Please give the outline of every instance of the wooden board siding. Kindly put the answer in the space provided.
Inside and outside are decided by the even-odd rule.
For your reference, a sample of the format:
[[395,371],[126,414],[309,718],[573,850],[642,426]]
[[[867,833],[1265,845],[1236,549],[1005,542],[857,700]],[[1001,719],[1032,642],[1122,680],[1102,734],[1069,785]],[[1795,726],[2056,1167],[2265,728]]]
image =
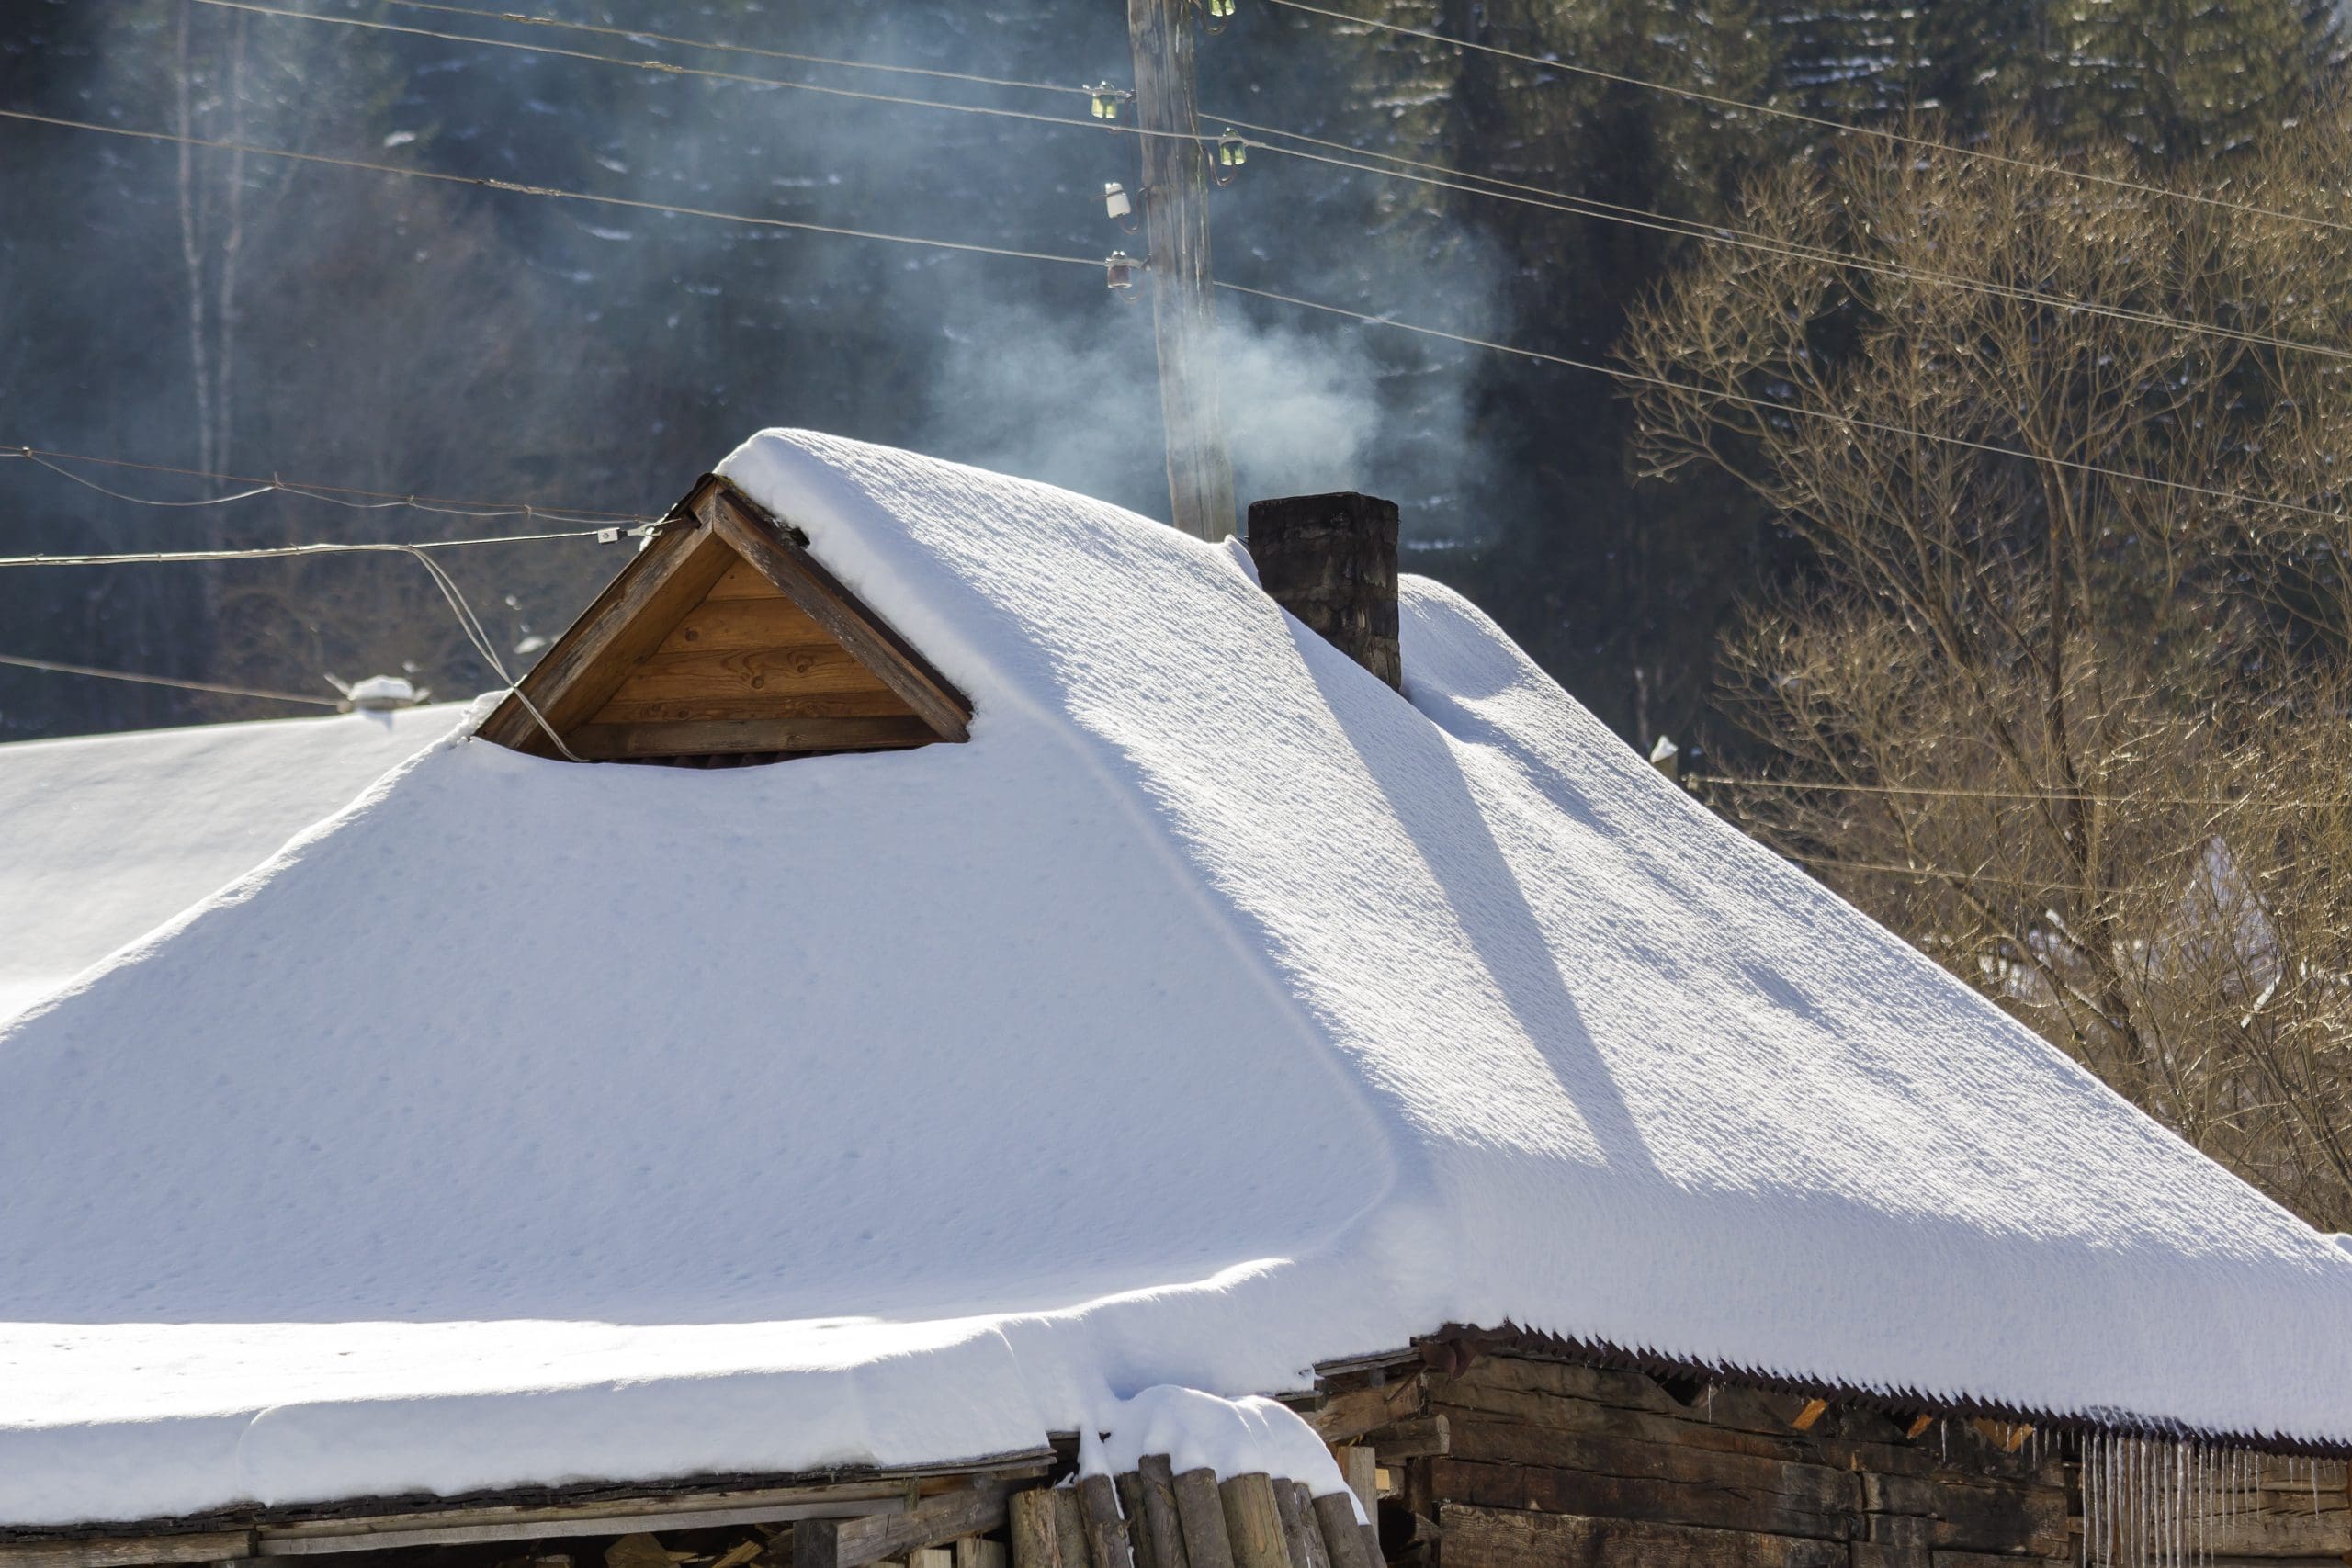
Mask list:
[[[922,656],[854,597],[786,530],[719,479],[701,482],[651,542],[482,726],[481,736],[540,756],[568,751],[582,761],[768,760],[796,754],[906,748],[967,738],[971,705]],[[537,704],[548,725],[533,716],[524,696]]]

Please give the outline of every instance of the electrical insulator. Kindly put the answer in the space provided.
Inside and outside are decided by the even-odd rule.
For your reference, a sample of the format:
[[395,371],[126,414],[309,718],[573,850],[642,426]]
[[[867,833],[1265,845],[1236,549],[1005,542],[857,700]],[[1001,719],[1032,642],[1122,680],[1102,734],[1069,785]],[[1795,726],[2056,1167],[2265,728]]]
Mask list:
[[1127,293],[1135,288],[1137,272],[1142,265],[1123,252],[1113,252],[1105,260],[1107,286],[1115,292]]
[[1246,164],[1249,142],[1228,127],[1219,137],[1216,143],[1216,158],[1219,164],[1227,168],[1237,168]]
[[1106,81],[1096,84],[1087,89],[1090,95],[1091,112],[1094,118],[1105,120],[1116,120],[1119,117],[1122,104],[1132,96],[1126,90],[1115,87]]
[[1121,220],[1129,217],[1133,210],[1129,195],[1119,182],[1106,182],[1103,188],[1103,197],[1108,216],[1114,220]]
[[1237,0],[1207,0],[1209,16],[1213,18],[1230,18],[1235,13]]

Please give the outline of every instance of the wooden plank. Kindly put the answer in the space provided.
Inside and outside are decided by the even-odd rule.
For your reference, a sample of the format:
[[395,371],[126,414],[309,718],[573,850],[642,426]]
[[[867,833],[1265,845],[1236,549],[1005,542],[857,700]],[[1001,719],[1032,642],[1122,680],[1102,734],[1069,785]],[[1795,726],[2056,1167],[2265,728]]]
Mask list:
[[1758,1491],[1739,1482],[1671,1475],[1629,1475],[1514,1464],[1473,1462],[1453,1456],[1427,1460],[1436,1497],[1478,1506],[1529,1509],[1589,1517],[1627,1518],[1844,1540],[1859,1534],[1855,1498],[1842,1498],[1832,1507],[1807,1484],[1792,1495],[1769,1485]]
[[849,1519],[818,1518],[797,1524],[794,1532],[794,1568],[857,1568],[966,1535],[1000,1528],[1007,1520],[1008,1489],[1001,1483],[983,1483],[928,1499],[912,1510]]
[[1328,1445],[1350,1443],[1381,1428],[1427,1415],[1430,1385],[1426,1377],[1418,1375],[1378,1385],[1332,1394],[1319,1410],[1303,1413],[1303,1418]]
[[703,491],[695,514],[841,644],[873,670],[947,741],[967,740],[971,705],[922,654],[853,595],[806,549],[796,544],[730,486],[720,485]]
[[1564,1563],[1584,1568],[1849,1568],[1844,1545],[1826,1540],[1632,1520],[1542,1514],[1447,1504],[1440,1511],[1441,1557],[1446,1568],[1559,1568]]
[[[728,699],[635,701],[626,688],[588,721],[589,725],[744,722],[803,719],[912,717],[901,700],[877,683],[866,691],[807,694],[792,691],[757,693]],[[926,726],[924,740],[933,739]]]
[[[675,526],[653,537],[518,683],[560,734],[601,707],[639,659],[653,650],[687,611],[701,600],[735,553],[716,540],[707,527]],[[511,694],[475,731],[480,738],[539,756],[557,754],[520,700]]]
[[1080,1568],[1068,1559],[1058,1534],[1051,1490],[1035,1487],[1014,1494],[1009,1503],[1009,1530],[1013,1568]]
[[[1148,1540],[1152,1568],[1189,1568],[1170,1455],[1143,1455],[1137,1474],[1142,1498],[1139,1530],[1133,1531]],[[1138,1517],[1130,1514],[1132,1527]]]
[[1181,1530],[1190,1568],[1235,1568],[1214,1472],[1205,1468],[1197,1468],[1175,1476],[1172,1484],[1178,1510]]
[[450,1546],[514,1540],[562,1539],[661,1530],[694,1529],[824,1518],[840,1519],[900,1512],[904,1507],[902,1487],[898,1496],[865,1500],[831,1499],[699,1510],[673,1509],[653,1514],[543,1519],[526,1524],[505,1522],[468,1525],[425,1525],[404,1529],[342,1533],[258,1531],[255,1557],[287,1557],[427,1546]]
[[1310,1506],[1323,1540],[1326,1554],[1333,1568],[1384,1568],[1378,1551],[1367,1549],[1363,1523],[1357,1517],[1351,1494],[1336,1493],[1314,1497]]
[[[655,652],[641,661],[606,701],[712,700],[774,693],[828,694],[889,691],[888,685],[839,645],[829,642],[765,649]],[[912,712],[902,704],[898,711]]]
[[1288,1568],[1288,1548],[1271,1478],[1263,1472],[1250,1472],[1226,1479],[1218,1488],[1229,1546],[1238,1568]]
[[[1450,1459],[1513,1467],[1567,1479],[1543,1483],[1549,1494],[1566,1498],[1550,1511],[1604,1517],[1621,1516],[1836,1538],[1849,1535],[1854,1517],[1865,1505],[1854,1473],[1823,1465],[1667,1443],[1643,1442],[1480,1419],[1450,1424]],[[1670,1512],[1653,1512],[1640,1501],[1654,1495],[1671,1499],[1659,1505]],[[1439,1496],[1453,1496],[1440,1481]]]
[[1135,1568],[1158,1568],[1159,1560],[1152,1550],[1153,1543],[1144,1526],[1144,1486],[1140,1472],[1131,1472],[1114,1478],[1121,1511],[1127,1524],[1129,1551]]
[[240,1560],[252,1555],[253,1531],[238,1530],[86,1540],[70,1540],[0,1544],[0,1564],[9,1568],[137,1568],[141,1565]]
[[952,1568],[1007,1568],[1005,1545],[982,1536],[974,1535],[959,1538],[953,1543]]
[[1107,1475],[1096,1474],[1080,1477],[1077,1488],[1091,1568],[1131,1568],[1132,1559],[1125,1524],[1120,1514],[1114,1483]]
[[926,723],[913,716],[881,718],[845,718],[662,724],[583,726],[571,733],[570,742],[582,757],[608,760],[653,757],[906,749],[928,744],[936,739]]
[[736,649],[831,643],[831,637],[802,610],[760,577],[762,597],[718,600],[708,594],[676,624],[657,651],[725,651]]
[[1280,1511],[1291,1568],[1330,1568],[1329,1559],[1313,1514],[1311,1495],[1305,1483],[1277,1479],[1274,1489],[1277,1506]]
[[916,1549],[909,1552],[906,1559],[907,1568],[955,1568],[956,1555],[950,1547],[927,1547]]
[[706,598],[714,603],[736,599],[767,599],[778,597],[778,590],[767,578],[747,561],[736,557],[729,564],[711,588]]

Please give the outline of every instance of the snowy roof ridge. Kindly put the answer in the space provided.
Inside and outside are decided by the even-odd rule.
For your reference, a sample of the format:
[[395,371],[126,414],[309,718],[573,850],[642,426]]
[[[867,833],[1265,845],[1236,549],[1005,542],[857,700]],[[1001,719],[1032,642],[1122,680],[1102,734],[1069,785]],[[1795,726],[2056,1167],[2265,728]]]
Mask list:
[[189,1514],[231,1504],[938,1461],[1020,1450],[1159,1382],[1230,1396],[1303,1387],[1317,1367],[1460,1324],[1538,1325],[1569,1343],[1851,1391],[1944,1390],[1935,1400],[2326,1446],[2352,1442],[2352,1348],[2322,1338],[2291,1369],[2256,1350],[2352,1304],[2352,1257],[2204,1159],[1975,993],[1663,781],[1454,593],[1404,579],[1402,697],[1285,616],[1256,588],[1245,557],[1051,488],[808,433],[767,432],[729,457],[724,472],[973,700],[970,743],[715,772],[569,765],[474,742],[435,748],[261,874],[1,1032],[0,1350],[0,1525]]

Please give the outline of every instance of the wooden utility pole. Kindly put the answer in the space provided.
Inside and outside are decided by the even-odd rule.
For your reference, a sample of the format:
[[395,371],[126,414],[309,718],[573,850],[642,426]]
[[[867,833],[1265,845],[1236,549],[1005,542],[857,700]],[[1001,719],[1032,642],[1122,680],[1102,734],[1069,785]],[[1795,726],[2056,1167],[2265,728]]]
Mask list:
[[1194,28],[1188,13],[1194,0],[1127,0],[1143,165],[1142,206],[1147,233],[1173,524],[1186,533],[1215,541],[1234,532],[1235,502],[1217,389],[1207,199],[1208,153],[1197,137]]

